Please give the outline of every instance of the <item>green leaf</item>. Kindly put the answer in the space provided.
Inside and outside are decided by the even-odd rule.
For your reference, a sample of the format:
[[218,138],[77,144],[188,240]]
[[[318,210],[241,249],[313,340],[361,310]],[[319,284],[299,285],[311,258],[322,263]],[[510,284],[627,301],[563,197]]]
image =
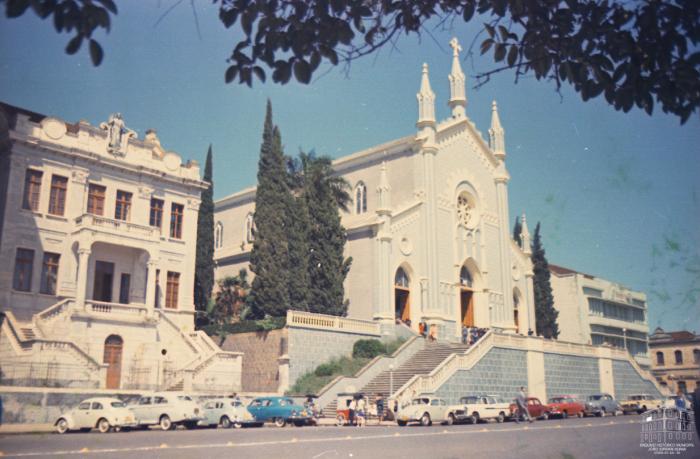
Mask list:
[[491,38],[494,38],[495,32],[495,31],[494,27],[490,25],[485,23],[484,26],[487,32]]
[[493,39],[487,39],[483,41],[481,45],[481,55],[485,54],[490,48],[493,45],[494,41]]
[[501,43],[497,43],[495,47],[494,57],[496,62],[500,62],[501,61],[505,58],[506,52],[506,47],[505,45]]
[[472,18],[474,14],[475,10],[475,2],[473,1],[469,1],[465,6],[463,12],[463,19],[465,22],[469,22]]
[[65,49],[65,52],[70,55],[72,55],[76,53],[79,49],[82,43],[83,38],[82,35],[77,35],[71,39],[67,45]]
[[508,65],[512,67],[515,63],[517,59],[518,53],[518,49],[517,45],[511,45],[509,50],[508,53],[507,59]]
[[27,9],[30,5],[29,0],[7,0],[7,3],[5,13],[8,18],[15,18],[20,16],[24,14]]
[[116,4],[111,0],[96,0],[101,4],[105,7],[105,8],[111,12],[116,15],[118,13]]
[[233,65],[226,70],[225,75],[225,81],[226,83],[230,83],[236,78],[238,71],[238,67]]
[[101,64],[103,57],[103,51],[101,47],[98,42],[93,39],[90,39],[90,55],[92,62],[94,66],[98,66]]
[[310,67],[308,63],[302,59],[297,59],[294,64],[294,74],[296,79],[301,83],[308,84],[311,78],[311,71]]
[[507,40],[509,33],[507,29],[503,26],[502,25],[498,25],[499,32],[501,37],[501,41],[505,42]]
[[259,66],[254,66],[253,68],[253,72],[259,80],[263,83],[265,82],[266,78],[266,76],[264,70]]

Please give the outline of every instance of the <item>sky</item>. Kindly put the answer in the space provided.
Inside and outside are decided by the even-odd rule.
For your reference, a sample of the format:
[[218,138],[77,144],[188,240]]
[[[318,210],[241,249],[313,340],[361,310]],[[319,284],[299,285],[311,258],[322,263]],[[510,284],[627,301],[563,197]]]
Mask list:
[[[63,53],[70,36],[57,34],[49,21],[41,21],[30,12],[18,19],[0,18],[0,101],[70,121],[84,119],[96,126],[114,112],[121,112],[127,126],[143,136],[148,128],[156,129],[164,148],[203,162],[209,144],[213,145],[215,199],[255,184],[266,99],[272,100],[274,121],[280,128],[287,155],[312,150],[335,158],[414,133],[422,62],[429,63],[438,119],[448,118],[450,56],[449,39],[455,35],[467,51],[481,23],[465,24],[458,20],[448,28],[428,25],[420,37],[403,35],[395,45],[354,62],[349,69],[322,65],[310,85],[255,82],[253,88],[223,82],[227,59],[240,34],[220,24],[217,7],[209,2],[158,1],[119,2],[119,14],[113,18],[111,32],[95,34],[106,52],[102,66],[94,68],[85,47],[72,57]],[[650,328],[700,330],[700,140],[700,120],[696,114],[685,125],[656,109],[652,117],[635,108],[627,114],[615,111],[601,98],[586,102],[566,86],[558,93],[553,83],[522,77],[515,85],[513,73],[500,73],[478,90],[470,76],[493,67],[491,59],[478,56],[478,45],[473,56],[463,58],[462,66],[467,78],[467,115],[487,137],[492,99],[497,101],[506,139],[511,225],[516,215],[526,212],[531,234],[539,221],[548,262],[617,282],[648,295]]]

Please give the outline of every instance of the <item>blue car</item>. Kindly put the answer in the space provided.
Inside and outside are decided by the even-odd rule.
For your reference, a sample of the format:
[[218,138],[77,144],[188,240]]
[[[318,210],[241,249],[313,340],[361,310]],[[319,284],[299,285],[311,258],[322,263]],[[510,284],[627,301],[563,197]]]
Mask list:
[[295,403],[291,398],[283,397],[260,397],[252,400],[248,407],[248,411],[254,416],[256,421],[261,422],[272,421],[277,427],[284,427],[288,422],[300,427],[306,424],[313,414],[304,407]]

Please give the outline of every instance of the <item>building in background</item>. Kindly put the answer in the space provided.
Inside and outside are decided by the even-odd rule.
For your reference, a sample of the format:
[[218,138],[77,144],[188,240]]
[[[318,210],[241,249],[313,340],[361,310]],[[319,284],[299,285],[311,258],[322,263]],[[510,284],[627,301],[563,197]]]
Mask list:
[[153,130],[141,141],[117,113],[97,127],[83,121],[74,123],[0,103],[0,113],[9,129],[9,144],[3,145],[2,157],[10,169],[3,172],[0,194],[4,209],[0,251],[0,311],[3,317],[0,332],[0,385],[61,386],[119,389],[194,387],[234,390],[240,386],[240,354],[223,352],[203,333],[194,331],[193,291],[197,218],[201,191],[204,187],[197,162],[182,163],[179,155],[164,150]]
[[651,369],[652,373],[662,385],[668,387],[672,393],[676,394],[679,389],[685,393],[691,393],[700,386],[700,335],[687,331],[680,331],[666,332],[659,326],[649,338],[649,345],[651,361]]
[[619,284],[590,275],[559,266],[550,264],[551,280],[555,307],[559,312],[558,321],[560,333],[559,339],[563,341],[596,345],[608,345],[628,350],[638,363],[645,368],[649,368],[650,362],[647,343],[649,330],[647,318],[647,301],[645,293],[633,291]]

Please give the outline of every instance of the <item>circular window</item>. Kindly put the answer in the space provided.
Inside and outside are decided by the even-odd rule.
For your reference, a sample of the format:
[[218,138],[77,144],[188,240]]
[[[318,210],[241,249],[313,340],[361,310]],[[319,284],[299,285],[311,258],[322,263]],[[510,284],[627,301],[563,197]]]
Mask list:
[[458,223],[466,228],[471,229],[477,226],[478,220],[478,215],[474,198],[470,194],[463,192],[458,197],[456,206]]

